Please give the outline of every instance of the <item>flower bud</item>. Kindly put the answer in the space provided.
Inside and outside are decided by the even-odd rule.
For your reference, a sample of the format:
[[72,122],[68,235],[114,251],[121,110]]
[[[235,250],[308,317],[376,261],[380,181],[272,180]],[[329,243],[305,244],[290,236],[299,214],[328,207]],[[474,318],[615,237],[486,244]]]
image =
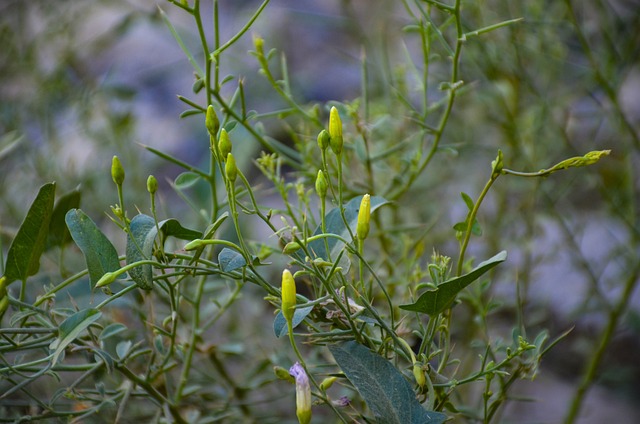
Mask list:
[[334,376],[332,377],[328,377],[323,380],[319,385],[320,389],[325,391],[329,389],[337,379],[338,378]]
[[330,143],[331,148],[336,155],[341,154],[343,145],[342,127],[342,123],[337,109],[335,106],[331,108],[330,113],[329,127]]
[[328,132],[324,129],[318,134],[317,139],[317,143],[321,150],[325,150],[330,144],[330,140],[331,138],[329,132]]
[[212,105],[209,105],[206,112],[205,123],[207,129],[210,135],[215,138],[217,135],[220,125],[219,120],[217,116]]
[[154,175],[149,175],[148,179],[147,180],[147,189],[150,194],[154,194],[156,193],[158,188],[158,184],[157,180]]
[[292,242],[287,243],[283,249],[284,254],[291,254],[297,251],[301,248],[300,244],[296,241],[292,241]]
[[319,170],[317,176],[315,184],[315,188],[318,195],[321,199],[325,199],[326,198],[327,190],[328,187],[326,179],[322,170]]
[[228,153],[226,161],[225,170],[227,177],[231,183],[235,182],[237,175],[238,170],[237,169],[234,157],[232,153]]
[[282,314],[289,323],[293,318],[295,305],[296,305],[296,290],[295,281],[291,273],[288,269],[285,269],[282,274],[281,293],[281,306]]
[[253,41],[256,52],[259,56],[264,56],[264,39],[259,36],[255,35],[253,37]]
[[357,228],[357,235],[358,239],[362,240],[366,239],[369,232],[370,224],[370,194],[365,194],[361,201],[360,208],[358,213]]
[[223,128],[220,133],[218,145],[221,157],[223,160],[227,158],[228,154],[232,152],[232,145],[227,131]]
[[287,381],[291,383],[295,383],[295,379],[289,372],[289,371],[282,367],[278,366],[274,366],[273,370],[277,378]]
[[311,420],[312,413],[311,408],[311,390],[308,376],[301,364],[297,362],[290,368],[289,373],[295,378],[296,386],[296,414],[300,424],[308,424]]
[[413,366],[413,374],[415,379],[420,388],[424,387],[426,380],[422,366],[417,362],[415,362]]
[[123,184],[125,177],[125,172],[119,159],[117,156],[113,156],[111,170],[112,179],[116,185],[120,186]]

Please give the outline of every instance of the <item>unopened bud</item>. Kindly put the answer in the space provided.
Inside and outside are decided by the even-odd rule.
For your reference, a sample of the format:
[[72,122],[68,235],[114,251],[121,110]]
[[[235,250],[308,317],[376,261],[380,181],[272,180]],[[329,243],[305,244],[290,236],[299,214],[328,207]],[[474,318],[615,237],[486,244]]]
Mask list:
[[119,159],[117,156],[113,156],[111,170],[112,179],[116,185],[120,186],[123,184],[125,177],[125,172]]
[[220,133],[219,141],[218,146],[221,156],[223,160],[227,158],[228,154],[232,152],[232,145],[227,131],[223,128]]
[[330,143],[331,135],[324,129],[318,134],[317,139],[317,143],[321,150],[324,150],[329,147]]
[[424,371],[419,363],[415,362],[413,366],[413,374],[415,379],[420,388],[424,387],[426,380],[424,373]]
[[232,183],[236,181],[238,171],[236,166],[235,159],[232,153],[228,153],[227,158],[226,156],[225,172],[229,181]]
[[369,232],[370,224],[370,194],[365,194],[361,201],[360,208],[358,213],[357,228],[357,235],[358,239],[362,240],[366,239]]
[[296,290],[295,281],[291,273],[288,269],[285,269],[282,274],[281,291],[281,308],[283,317],[289,322],[293,319],[294,311],[296,303]]
[[207,129],[210,135],[215,138],[217,135],[220,125],[219,120],[216,114],[212,105],[209,105],[206,112],[205,123]]
[[295,383],[295,379],[289,372],[289,371],[282,367],[278,366],[274,366],[273,370],[277,378],[287,381],[291,383]]
[[147,180],[147,189],[150,194],[154,194],[156,193],[158,188],[158,184],[157,180],[154,175],[149,175],[148,179]]
[[325,391],[329,389],[337,379],[338,378],[334,376],[332,377],[328,377],[323,380],[320,384],[320,389]]
[[330,113],[329,127],[330,143],[331,148],[336,155],[341,154],[343,145],[342,127],[342,123],[337,109],[335,106],[331,108]]
[[322,170],[319,170],[317,176],[315,184],[315,188],[318,195],[322,200],[326,197],[328,185],[326,179]]

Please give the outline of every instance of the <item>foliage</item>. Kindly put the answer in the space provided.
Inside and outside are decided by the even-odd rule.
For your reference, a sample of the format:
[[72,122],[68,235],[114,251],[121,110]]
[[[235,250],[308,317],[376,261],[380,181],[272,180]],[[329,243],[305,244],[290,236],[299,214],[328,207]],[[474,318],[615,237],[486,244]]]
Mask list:
[[[68,191],[54,206],[56,183],[43,184],[16,231],[4,237],[12,241],[1,259],[0,422],[53,419],[100,422],[281,422],[284,418],[306,422],[319,416],[323,422],[439,423],[448,419],[485,423],[498,421],[516,381],[536,377],[542,358],[569,332],[530,327],[525,318],[529,281],[510,282],[506,249],[527,249],[527,241],[514,236],[514,227],[530,237],[536,222],[529,194],[522,198],[510,191],[541,192],[546,202],[553,203],[552,173],[600,162],[633,160],[594,145],[575,151],[555,148],[555,141],[536,147],[534,140],[557,137],[568,124],[556,122],[550,101],[528,105],[529,97],[543,97],[509,41],[528,43],[551,36],[547,27],[532,28],[527,20],[548,13],[537,6],[516,6],[504,19],[489,11],[494,2],[399,1],[372,5],[377,13],[390,6],[394,15],[382,39],[359,33],[362,90],[356,96],[319,102],[301,96],[284,54],[268,48],[269,39],[253,34],[251,56],[258,75],[244,78],[238,72],[223,76],[272,5],[263,0],[232,35],[223,33],[222,3],[213,0],[211,29],[201,0],[169,0],[154,18],[165,24],[193,68],[193,94],[178,96],[185,108],[180,117],[196,128],[201,144],[197,160],[145,144],[144,150],[181,172],[169,182],[173,193],[153,176],[141,183],[144,172],[127,146],[109,161],[104,153],[97,159],[110,166],[116,203],[108,209],[104,191],[80,205],[81,188]],[[573,422],[630,299],[640,270],[637,260],[630,262],[621,296],[611,303],[607,322],[568,412],[567,422]],[[606,69],[600,63],[569,0],[559,14],[574,31],[620,125],[628,151],[640,147],[637,133],[625,117]],[[607,182],[599,184],[628,226],[635,247],[639,239],[632,193],[611,194]],[[495,300],[494,280],[518,286],[517,298],[504,305]],[[478,136],[490,117],[499,145],[484,149]],[[496,333],[498,311],[518,317],[507,333]],[[6,130],[0,158],[23,139]],[[157,207],[164,195],[183,200],[180,207]],[[428,221],[429,214],[445,214],[446,231]],[[114,129],[127,133],[128,119],[111,117]],[[595,168],[570,170],[585,180],[597,175]],[[479,194],[456,197],[460,181]],[[526,213],[507,215],[509,202],[517,202]],[[355,22],[365,18],[351,15],[348,0],[343,13]],[[466,208],[464,220],[456,219],[458,204]],[[101,210],[109,210],[109,223],[100,222]],[[174,24],[190,18],[188,32]],[[259,102],[260,97],[276,97],[267,107]],[[534,178],[535,184],[521,186],[522,177]],[[561,208],[552,217],[565,225]],[[471,152],[473,167],[461,161]],[[561,180],[578,188],[583,181]],[[105,172],[95,179],[109,181]]]

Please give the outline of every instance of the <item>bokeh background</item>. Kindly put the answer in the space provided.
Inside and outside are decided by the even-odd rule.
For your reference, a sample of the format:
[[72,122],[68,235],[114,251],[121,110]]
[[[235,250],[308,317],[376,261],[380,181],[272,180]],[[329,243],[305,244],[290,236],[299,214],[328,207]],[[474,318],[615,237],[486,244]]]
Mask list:
[[[584,408],[580,423],[640,423],[640,295],[636,289],[640,268],[640,2],[632,0],[576,0],[572,14],[563,1],[529,1],[486,0],[462,2],[471,27],[522,17],[524,21],[468,41],[462,57],[461,77],[470,87],[458,99],[443,142],[445,148],[424,178],[402,200],[406,208],[416,207],[411,219],[433,226],[426,243],[445,252],[455,252],[451,227],[467,213],[458,193],[479,194],[498,147],[503,150],[507,168],[534,171],[591,150],[612,149],[612,154],[593,167],[559,173],[545,180],[503,178],[490,195],[480,216],[485,235],[473,240],[472,253],[485,258],[501,249],[509,250],[512,277],[495,285],[493,295],[506,304],[522,302],[530,328],[548,328],[553,336],[573,327],[573,331],[545,359],[538,379],[517,386],[517,393],[533,402],[514,402],[508,407],[504,422],[560,422],[614,310],[620,310],[613,335]],[[160,207],[166,215],[196,221],[198,215],[178,201],[169,184],[181,171],[143,149],[143,143],[195,164],[207,156],[208,142],[202,118],[178,118],[185,108],[175,95],[192,94],[193,70],[160,17],[159,7],[165,11],[187,45],[197,51],[197,34],[188,18],[167,3],[153,1],[99,0],[90,1],[2,0],[0,4],[0,234],[4,254],[40,184],[56,180],[59,194],[81,188],[83,210],[101,224],[116,243],[124,241],[103,215],[117,199],[109,173],[112,155],[120,156],[127,170],[128,200],[146,199],[146,176],[153,172],[161,182]],[[286,56],[292,88],[300,103],[352,100],[361,94],[361,46],[367,45],[372,95],[383,110],[391,76],[412,73],[407,59],[418,44],[410,35],[396,31],[406,18],[401,1],[273,1],[252,30]],[[250,36],[245,36],[224,64],[223,73],[244,76],[249,108],[259,111],[277,110],[281,105],[258,73]],[[235,34],[261,2],[250,0],[220,1],[223,39]],[[248,137],[242,141],[241,156],[248,169],[261,148]],[[276,119],[264,123],[271,136],[287,143],[287,135]],[[502,318],[506,326],[517,318],[506,311]],[[515,280],[521,289],[517,298]]]

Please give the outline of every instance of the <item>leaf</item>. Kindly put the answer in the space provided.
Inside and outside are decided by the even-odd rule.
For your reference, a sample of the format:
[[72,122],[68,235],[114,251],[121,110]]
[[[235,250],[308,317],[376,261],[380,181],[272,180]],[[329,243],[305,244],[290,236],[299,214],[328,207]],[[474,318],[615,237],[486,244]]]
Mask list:
[[105,273],[116,271],[121,267],[116,249],[91,219],[81,209],[70,209],[65,216],[65,221],[68,228],[73,239],[84,255],[92,287],[94,287],[97,282]]
[[176,188],[181,189],[185,189],[190,187],[197,183],[201,178],[197,173],[191,172],[183,172],[177,176],[174,182]]
[[46,248],[48,249],[55,246],[64,246],[72,240],[69,230],[65,222],[65,217],[67,212],[72,209],[79,208],[80,205],[81,195],[80,191],[76,189],[60,197],[56,203],[52,213],[51,220],[49,226],[49,231]]
[[233,250],[225,247],[220,252],[218,256],[218,260],[221,270],[225,272],[230,272],[237,269],[241,268],[247,264],[245,259],[240,253]]
[[[282,314],[282,312],[279,312],[274,320],[273,326],[276,337],[280,337],[287,334],[288,330],[286,320]],[[313,309],[314,305],[303,307],[294,309],[294,315],[292,321],[293,328],[297,327],[308,315]]]
[[77,312],[64,320],[59,327],[58,337],[50,346],[54,351],[51,361],[51,366],[55,365],[67,346],[77,338],[81,332],[87,328],[101,316],[101,312],[97,309],[89,308]]
[[[133,218],[130,224],[130,232],[127,238],[126,255],[127,264],[151,258],[153,254],[154,243],[158,234],[158,228],[161,233],[161,244],[163,244],[167,237],[171,236],[185,240],[191,240],[201,236],[200,232],[183,227],[176,219],[169,219],[159,222],[157,226],[153,218],[144,214],[140,214]],[[145,264],[134,268],[129,271],[130,276],[139,287],[146,290],[151,290],[153,277],[151,264]]]
[[[157,232],[155,220],[151,217],[142,213],[133,218],[130,224],[130,231],[127,237],[126,252],[126,260],[128,264],[151,258],[153,251],[153,246]],[[145,290],[151,290],[153,285],[152,276],[152,268],[150,264],[145,264],[133,268],[129,271],[129,275],[138,286]]]
[[8,251],[5,271],[6,285],[16,280],[26,281],[28,277],[37,273],[39,266],[39,261],[45,247],[55,198],[55,183],[47,183],[41,187],[17,233]]
[[387,360],[354,341],[349,341],[344,343],[328,346],[339,366],[358,391],[375,416],[378,423],[391,424],[441,424],[448,418],[443,413],[428,411],[419,403],[413,390],[409,383],[399,371]]
[[470,272],[461,276],[450,279],[438,285],[436,289],[428,291],[422,294],[415,303],[411,304],[400,305],[400,308],[409,311],[413,311],[427,314],[433,317],[441,313],[451,305],[459,292],[472,283],[485,273],[500,263],[506,260],[507,256],[507,251],[502,251],[489,259],[481,263],[474,269]]
[[115,335],[127,330],[127,328],[124,324],[118,323],[112,323],[105,327],[102,331],[99,336],[99,340],[102,341]]
[[[335,259],[338,253],[342,248],[344,244],[335,238],[322,239],[314,240],[308,244],[308,250],[318,258],[322,258],[326,260],[330,257]],[[339,235],[348,240],[350,236],[342,218],[339,208],[334,208],[325,216],[326,228],[326,233]],[[344,207],[344,213],[346,221],[354,234],[356,230],[359,207],[363,196],[361,195],[350,200]],[[370,198],[371,204],[371,212],[390,202],[383,198],[378,196],[373,196]],[[314,236],[322,233],[322,229],[319,225],[314,232]],[[328,244],[330,256],[327,253],[326,245]]]

